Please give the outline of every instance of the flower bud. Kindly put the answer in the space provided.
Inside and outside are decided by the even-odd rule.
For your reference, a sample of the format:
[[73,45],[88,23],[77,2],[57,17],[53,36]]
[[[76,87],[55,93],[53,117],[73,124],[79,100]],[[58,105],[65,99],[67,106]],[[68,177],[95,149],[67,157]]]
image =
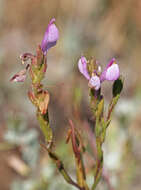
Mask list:
[[53,18],[49,23],[45,33],[44,36],[44,37],[41,44],[41,48],[44,53],[45,55],[49,49],[54,46],[55,46],[59,37],[59,33],[58,29],[54,23],[55,22],[55,18]]

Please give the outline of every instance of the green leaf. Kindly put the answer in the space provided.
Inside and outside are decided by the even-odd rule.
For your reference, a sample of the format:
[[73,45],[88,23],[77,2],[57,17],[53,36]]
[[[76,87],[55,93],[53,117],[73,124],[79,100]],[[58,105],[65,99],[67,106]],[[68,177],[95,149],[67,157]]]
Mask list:
[[116,80],[113,85],[113,97],[114,97],[121,93],[121,92],[123,88],[123,80],[124,79],[120,78]]

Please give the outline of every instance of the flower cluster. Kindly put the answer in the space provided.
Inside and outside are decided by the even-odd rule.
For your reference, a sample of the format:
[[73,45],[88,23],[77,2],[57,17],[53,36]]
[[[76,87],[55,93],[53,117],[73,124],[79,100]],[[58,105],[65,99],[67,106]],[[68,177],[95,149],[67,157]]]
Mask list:
[[103,72],[101,72],[101,68],[96,61],[96,68],[92,70],[88,68],[89,64],[85,57],[83,56],[79,59],[78,63],[78,66],[79,70],[83,75],[89,82],[88,85],[90,88],[94,88],[95,90],[99,90],[101,86],[101,83],[106,80],[109,81],[114,81],[118,79],[120,75],[119,67],[114,57],[107,65]]
[[[41,49],[43,55],[45,56],[50,48],[51,48],[56,45],[57,41],[59,38],[59,33],[58,29],[54,23],[55,22],[55,18],[52,18],[49,23],[48,25],[41,44],[39,47],[39,49]],[[19,82],[24,82],[26,78],[26,75],[29,68],[31,71],[31,64],[27,64],[25,69],[22,70],[14,75],[10,80],[10,81]],[[26,61],[30,59],[32,63],[33,62],[35,62],[31,60],[34,60],[36,56],[35,56],[30,53],[25,53],[20,56],[20,57],[22,61],[22,62],[24,65]]]

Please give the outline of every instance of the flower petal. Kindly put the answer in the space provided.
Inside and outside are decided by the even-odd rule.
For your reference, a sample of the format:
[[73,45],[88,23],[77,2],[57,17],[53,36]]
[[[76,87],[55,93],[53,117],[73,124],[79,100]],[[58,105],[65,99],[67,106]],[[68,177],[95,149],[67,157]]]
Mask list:
[[90,78],[89,74],[87,70],[87,61],[85,57],[83,56],[79,59],[78,64],[79,71],[84,75],[85,78],[89,80]]
[[120,74],[119,67],[115,60],[115,58],[111,58],[113,59],[108,63],[106,67],[100,76],[100,77],[101,82],[105,81],[103,80],[113,81],[118,79]]
[[105,75],[106,80],[110,81],[114,81],[118,79],[120,75],[119,67],[118,64],[113,64],[107,69],[106,73],[106,77]]

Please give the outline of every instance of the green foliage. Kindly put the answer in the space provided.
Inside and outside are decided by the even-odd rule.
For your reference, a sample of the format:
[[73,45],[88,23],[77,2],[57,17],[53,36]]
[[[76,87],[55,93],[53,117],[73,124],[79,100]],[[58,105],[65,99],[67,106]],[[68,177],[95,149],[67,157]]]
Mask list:
[[115,97],[120,94],[123,88],[123,80],[124,79],[120,78],[116,80],[113,85],[113,97]]

